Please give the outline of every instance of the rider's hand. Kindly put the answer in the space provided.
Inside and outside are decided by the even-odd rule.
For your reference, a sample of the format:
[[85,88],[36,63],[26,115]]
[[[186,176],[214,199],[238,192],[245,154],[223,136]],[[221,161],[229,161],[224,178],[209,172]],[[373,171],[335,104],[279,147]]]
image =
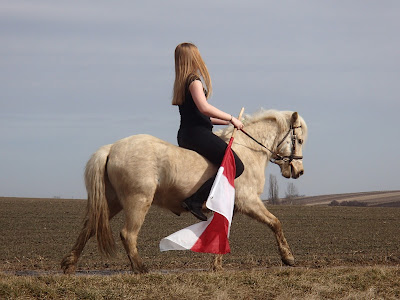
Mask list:
[[244,127],[243,123],[241,121],[234,117],[232,117],[231,123],[232,123],[234,127],[240,130],[241,129]]

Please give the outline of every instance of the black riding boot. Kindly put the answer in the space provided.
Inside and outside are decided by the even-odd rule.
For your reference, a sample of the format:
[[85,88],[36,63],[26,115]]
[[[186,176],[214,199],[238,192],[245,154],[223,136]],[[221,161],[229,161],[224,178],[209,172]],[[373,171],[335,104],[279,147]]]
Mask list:
[[203,214],[202,209],[203,204],[207,199],[214,181],[215,180],[215,176],[206,181],[193,195],[186,199],[182,202],[182,207],[189,211],[200,220],[205,221],[207,220],[207,217]]

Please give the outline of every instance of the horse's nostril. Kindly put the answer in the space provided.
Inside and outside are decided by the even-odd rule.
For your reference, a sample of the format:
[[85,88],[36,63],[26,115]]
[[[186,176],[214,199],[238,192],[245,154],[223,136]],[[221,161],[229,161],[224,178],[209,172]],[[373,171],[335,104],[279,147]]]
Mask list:
[[304,174],[304,170],[300,171],[299,175],[302,176]]

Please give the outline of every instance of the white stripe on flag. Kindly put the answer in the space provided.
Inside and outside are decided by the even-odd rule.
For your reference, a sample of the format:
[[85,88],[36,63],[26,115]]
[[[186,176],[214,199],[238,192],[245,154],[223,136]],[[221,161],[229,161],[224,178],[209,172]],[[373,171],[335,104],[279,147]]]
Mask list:
[[233,213],[234,202],[235,196],[235,191],[234,187],[230,184],[228,179],[223,175],[224,169],[222,165],[218,171],[217,175],[211,190],[210,194],[206,203],[207,208],[213,211],[217,212],[222,215],[228,220],[229,224],[231,224]]
[[190,250],[193,246],[198,240],[201,235],[205,230],[212,220],[213,216],[212,216],[206,221],[200,222],[180,230],[164,238],[160,242],[160,251],[179,250]]

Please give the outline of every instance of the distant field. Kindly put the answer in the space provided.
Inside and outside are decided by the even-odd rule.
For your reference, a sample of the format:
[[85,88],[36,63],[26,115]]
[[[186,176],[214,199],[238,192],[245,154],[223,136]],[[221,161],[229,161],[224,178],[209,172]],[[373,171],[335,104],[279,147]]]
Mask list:
[[[116,257],[107,259],[100,256],[93,241],[89,242],[79,263],[79,274],[111,274],[107,276],[60,276],[59,264],[62,258],[71,248],[79,232],[86,203],[85,200],[0,198],[0,298],[77,298],[96,299],[113,295],[120,298],[123,292],[134,293],[138,299],[149,298],[158,299],[163,295],[173,299],[195,299],[201,297],[205,299],[240,299],[248,297],[262,299],[267,295],[271,298],[355,298],[378,298],[395,299],[400,297],[400,208],[370,207],[286,206],[270,206],[269,210],[281,220],[286,237],[296,258],[296,268],[282,267],[273,234],[267,227],[239,214],[234,217],[231,234],[231,253],[224,256],[225,272],[215,274],[208,271],[213,256],[182,251],[159,253],[158,244],[161,238],[196,221],[189,213],[178,217],[169,212],[153,207],[147,217],[139,238],[138,247],[144,261],[152,272],[148,275],[134,276],[126,274],[129,270],[129,265],[120,241]],[[112,222],[115,238],[119,241],[118,234],[123,221],[121,213]],[[391,197],[398,192],[388,192]]]
[[329,205],[333,201],[338,201],[339,203],[345,201],[356,201],[365,203],[369,206],[378,207],[400,207],[400,191],[377,191],[375,192],[366,192],[356,193],[338,194],[326,195],[306,197],[302,197],[294,198],[291,202],[297,205]]

